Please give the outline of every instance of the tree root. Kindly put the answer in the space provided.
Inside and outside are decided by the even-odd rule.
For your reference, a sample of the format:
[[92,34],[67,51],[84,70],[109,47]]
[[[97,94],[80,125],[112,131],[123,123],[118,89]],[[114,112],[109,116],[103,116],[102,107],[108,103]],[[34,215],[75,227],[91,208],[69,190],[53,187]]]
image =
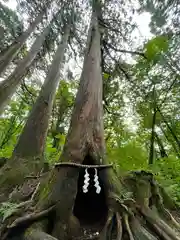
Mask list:
[[37,212],[26,215],[18,218],[9,225],[8,225],[4,231],[4,232],[1,238],[3,240],[7,239],[7,238],[15,229],[20,228],[25,226],[27,227],[31,225],[32,223],[37,221],[45,217],[54,210],[55,206],[52,206],[47,209],[40,212]]
[[[155,240],[159,239],[168,240],[180,240],[180,236],[178,232],[174,229],[170,227],[161,219],[149,208],[145,209],[146,208],[139,208],[137,205],[137,212],[134,212],[134,214],[130,213],[130,214],[125,211],[124,213],[116,212],[116,239],[119,240],[124,239],[123,237],[126,231],[127,239],[132,240],[138,239],[147,240]],[[102,239],[115,239],[113,238],[112,238],[114,229],[112,225],[109,227],[113,222],[111,217],[111,219],[109,219],[106,225],[106,235],[104,235],[104,238],[100,238]],[[137,218],[137,214],[140,214],[138,215],[141,219],[140,222]],[[122,221],[120,215],[120,213],[122,217]],[[142,220],[142,217],[139,216],[144,216]],[[144,227],[145,224],[145,229]]]
[[[135,172],[133,177],[130,175],[130,182],[128,182],[126,176],[126,189],[127,187],[127,181],[130,185],[130,189],[133,194],[133,199],[126,199],[122,200],[116,194],[111,194],[111,196],[114,200],[113,208],[116,213],[116,223],[118,215],[120,218],[120,223],[123,223],[121,231],[123,238],[131,240],[137,239],[148,240],[155,240],[159,239],[168,240],[180,240],[180,225],[169,211],[164,207],[164,203],[160,193],[158,184],[155,181],[152,174],[145,173]],[[147,180],[147,186],[149,186],[149,189],[145,189]],[[116,228],[116,235],[120,234]],[[136,186],[133,190],[132,186]],[[141,191],[140,187],[144,187]],[[136,179],[136,174],[139,176]],[[137,190],[138,186],[140,188]],[[140,184],[137,183],[140,181]],[[113,203],[113,201],[110,202]],[[121,238],[116,239],[122,239]]]
[[[145,240],[180,240],[180,224],[176,220],[170,211],[165,208],[166,205],[161,196],[158,185],[154,180],[152,175],[148,176],[147,172],[144,179],[144,172],[140,176],[140,172],[138,172],[138,178],[136,178],[136,173],[134,173],[134,180],[131,175],[131,183],[130,190],[132,193],[132,198],[120,198],[118,194],[113,193],[109,195],[109,199],[108,203],[109,209],[107,220],[105,225],[98,238],[100,240]],[[29,214],[18,218],[6,227],[7,231],[6,234],[19,227],[27,225],[27,229],[24,234],[24,240],[58,240],[55,238],[45,233],[46,229],[28,228],[31,223],[42,220],[48,216],[50,212],[56,211],[56,205],[54,205],[42,211]],[[30,201],[31,202],[34,198],[39,187],[38,185]],[[140,193],[145,189],[145,184],[147,180],[148,191]],[[132,179],[135,181],[134,191],[132,187]],[[1,240],[6,240],[5,235]],[[129,191],[129,190],[126,184],[126,190]],[[139,180],[141,184],[137,184]],[[52,221],[48,217],[47,220]],[[55,217],[54,213],[52,217]],[[61,229],[63,232],[63,227]]]
[[10,225],[8,227],[9,229],[12,228],[16,227],[23,223],[23,224],[28,222],[32,222],[37,220],[48,215],[53,210],[55,206],[51,206],[51,207],[47,209],[37,213],[28,214],[27,216],[24,216],[17,219]]
[[133,235],[135,236],[135,239],[150,240],[157,240],[159,239],[155,236],[154,235],[153,233],[148,230],[150,229],[145,228],[145,227],[142,223],[141,224],[137,218],[134,218],[132,224],[131,228],[132,228]]
[[159,235],[164,239],[180,240],[180,238],[176,232],[175,230],[170,227],[161,219],[157,216],[155,214],[151,209],[147,209],[141,208],[140,211],[145,218],[152,226],[158,234]]
[[36,229],[30,229],[32,230],[28,230],[24,235],[24,240],[57,240],[59,239],[55,238],[52,236],[46,233]]
[[133,234],[130,227],[129,222],[129,218],[128,214],[124,214],[123,218],[124,220],[124,224],[129,237],[129,240],[134,240]]
[[119,240],[123,239],[122,238],[122,223],[121,218],[119,213],[117,211],[116,215],[117,225],[117,235],[116,239]]
[[166,202],[161,195],[161,190],[160,188],[154,180],[155,179],[152,179],[151,184],[151,189],[152,195],[153,203],[151,207],[152,209],[152,206],[155,206],[159,215],[169,224],[173,227],[175,227],[179,232],[180,230],[180,225],[173,216],[168,209],[165,208],[166,204]]
[[100,240],[108,239],[112,239],[109,237],[111,237],[112,227],[112,223],[114,215],[114,213],[110,211],[109,211],[106,223],[101,233],[100,234]]
[[167,217],[169,220],[170,221],[174,224],[175,227],[180,230],[180,225],[168,210],[164,208],[165,213]]

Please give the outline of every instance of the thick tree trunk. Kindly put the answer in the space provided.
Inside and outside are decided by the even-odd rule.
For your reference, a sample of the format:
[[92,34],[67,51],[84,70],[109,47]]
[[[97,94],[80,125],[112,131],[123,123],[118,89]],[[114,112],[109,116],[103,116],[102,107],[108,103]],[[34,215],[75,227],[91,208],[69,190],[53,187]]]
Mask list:
[[28,29],[20,36],[15,40],[15,43],[14,43],[6,50],[0,56],[0,77],[6,69],[7,67],[10,63],[17,55],[18,53],[24,45],[26,41],[31,34],[39,23],[41,22],[47,8],[45,8],[36,18],[30,25]]
[[67,45],[67,41],[69,36],[69,26],[67,26],[65,30],[64,36],[62,37],[62,41],[58,48],[54,57],[44,84],[41,90],[38,98],[29,116],[25,126],[16,146],[13,153],[13,156],[26,158],[33,157],[39,157],[41,158],[44,151],[45,141],[47,133],[48,127],[49,119],[51,115],[53,102],[55,94],[60,78],[60,71],[63,60],[65,50]]
[[[63,152],[59,160],[65,162],[65,161],[86,164],[101,164],[104,158],[105,148],[103,126],[102,86],[101,65],[100,40],[100,35],[96,9],[93,10],[92,19],[87,42],[87,49],[84,61],[83,70],[81,75],[79,88],[75,102],[75,106],[72,115],[69,131],[66,140]],[[70,238],[74,235],[79,234],[80,228],[80,222],[75,215],[79,215],[80,208],[83,209],[83,205],[81,204],[76,196],[77,192],[77,183],[79,170],[71,168],[60,168],[58,172],[52,173],[50,191],[52,191],[48,197],[47,195],[48,204],[57,203],[55,223],[51,234],[58,239],[66,239]],[[77,201],[77,208],[74,210],[75,198]],[[92,204],[96,198],[90,198]],[[103,208],[105,215],[107,210]],[[97,208],[97,212],[102,210]],[[63,195],[59,193],[63,191]],[[104,206],[105,202],[101,204]]]
[[27,55],[21,60],[17,66],[14,71],[8,78],[1,82],[0,83],[0,113],[1,113],[3,109],[16,90],[21,81],[23,77],[27,72],[32,63],[40,49],[46,37],[50,30],[53,19],[50,23],[36,39]]
[[88,37],[88,46],[84,62],[83,70],[81,76],[79,89],[77,95],[75,102],[75,107],[72,114],[71,122],[64,149],[61,159],[63,159],[75,162],[82,162],[84,159],[87,153],[94,155],[99,156],[98,158],[104,158],[104,153],[105,147],[104,138],[103,123],[102,118],[103,118],[102,95],[102,80],[100,62],[101,62],[100,43],[100,35],[97,21],[95,16],[93,16],[92,21],[91,31]]
[[[103,118],[102,95],[102,81],[101,70],[100,35],[97,17],[97,12],[93,11],[91,24],[88,39],[87,49],[84,61],[83,71],[81,76],[79,89],[77,95],[74,109],[72,114],[72,118],[67,138],[60,161],[85,164],[102,164],[104,159],[104,153],[105,149],[102,116]],[[50,233],[56,238],[63,240],[71,238],[74,235],[79,234],[80,229],[80,220],[76,217],[83,214],[83,207],[81,203],[81,197],[76,197],[78,190],[78,179],[79,171],[78,167],[56,167],[50,174],[47,180],[41,185],[39,194],[37,195],[38,203],[36,207],[39,209],[50,206],[55,205],[51,229]],[[90,193],[89,204],[85,200],[84,205],[88,204],[89,210],[90,210],[88,214],[92,221],[105,220],[100,217],[106,215],[107,211],[105,201],[101,203],[100,199],[105,197],[105,187],[102,186],[102,191],[100,195],[93,192],[94,200]],[[92,216],[94,203],[97,203],[99,207],[95,211],[98,217]],[[94,175],[93,169],[89,172],[92,178]],[[81,178],[83,178],[84,172],[83,167],[81,173]],[[89,221],[90,220],[87,216],[85,220]],[[75,208],[75,198],[77,203]],[[99,210],[102,214],[99,216]],[[88,194],[84,196],[87,198]],[[81,224],[82,222],[82,215],[81,217]],[[102,173],[103,176],[106,173]],[[92,186],[93,189],[96,188]]]
[[[60,71],[63,60],[64,54],[66,48],[70,30],[68,25],[65,30],[61,43],[58,48],[55,54],[44,84],[42,88],[35,104],[30,114],[17,144],[14,150],[13,154],[11,158],[8,162],[1,170],[0,175],[0,179],[1,187],[5,188],[5,186],[11,182],[11,189],[13,189],[13,185],[22,184],[24,178],[29,174],[34,173],[32,174],[38,173],[41,169],[43,165],[43,155],[45,143],[48,127],[49,119],[51,115],[53,102],[55,94],[60,78]],[[4,172],[6,172],[6,176],[4,176]]]

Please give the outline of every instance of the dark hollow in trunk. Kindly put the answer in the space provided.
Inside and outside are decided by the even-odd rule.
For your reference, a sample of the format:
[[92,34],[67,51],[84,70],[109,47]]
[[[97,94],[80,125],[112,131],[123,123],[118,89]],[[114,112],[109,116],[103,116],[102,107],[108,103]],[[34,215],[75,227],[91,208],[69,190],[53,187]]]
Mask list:
[[[90,225],[103,224],[105,223],[107,218],[108,208],[106,198],[107,200],[106,188],[106,184],[104,180],[104,176],[105,176],[102,172],[106,170],[98,170],[98,178],[101,189],[101,191],[98,195],[96,192],[96,189],[94,185],[94,180],[95,170],[94,168],[88,169],[88,171],[90,179],[89,183],[88,192],[86,193],[83,192],[85,169],[80,167],[78,181],[77,185],[78,189],[76,197],[74,206],[73,213],[78,219],[81,225],[81,226],[86,225]],[[96,164],[94,160],[88,155],[84,158],[83,164],[86,165],[94,165]]]

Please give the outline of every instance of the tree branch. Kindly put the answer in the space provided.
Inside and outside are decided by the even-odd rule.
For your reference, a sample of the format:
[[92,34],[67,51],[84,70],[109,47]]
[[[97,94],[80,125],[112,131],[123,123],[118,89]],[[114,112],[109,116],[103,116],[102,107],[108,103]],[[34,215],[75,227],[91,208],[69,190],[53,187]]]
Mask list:
[[39,219],[46,216],[51,212],[54,210],[55,206],[54,204],[53,206],[52,206],[47,209],[37,213],[32,213],[22,217],[17,218],[12,224],[7,227],[9,229],[13,228],[20,225],[21,224],[22,224],[38,220]]
[[122,71],[128,80],[130,80],[130,78],[128,74],[126,72],[119,64],[115,58],[113,57],[112,56],[109,51],[107,47],[105,45],[104,47],[107,52],[107,53],[113,61],[115,61],[117,68],[118,66],[117,70],[118,72],[118,68]]
[[113,45],[105,41],[103,41],[103,44],[107,45],[108,47],[117,52],[125,53],[137,55],[144,57],[146,60],[147,58],[143,52],[133,51],[128,50],[120,49],[115,48]]

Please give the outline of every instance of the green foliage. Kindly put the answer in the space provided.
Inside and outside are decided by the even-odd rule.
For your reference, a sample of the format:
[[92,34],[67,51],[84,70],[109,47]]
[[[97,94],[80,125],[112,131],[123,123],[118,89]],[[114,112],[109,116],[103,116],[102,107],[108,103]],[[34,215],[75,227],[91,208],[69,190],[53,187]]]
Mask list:
[[119,175],[121,175],[133,170],[144,170],[151,171],[155,176],[160,185],[164,187],[168,194],[176,201],[180,204],[180,178],[179,174],[180,170],[180,161],[176,156],[172,155],[166,158],[161,158],[157,159],[153,165],[149,166],[148,163],[148,157],[146,149],[143,148],[141,143],[139,143],[138,139],[134,139],[134,140],[127,142],[121,146],[117,146],[113,148],[107,145],[107,155],[109,162],[113,163],[115,168]]
[[4,157],[8,158],[11,157],[12,153],[14,149],[14,145],[10,145],[8,146],[7,146],[1,149],[0,152],[0,157]]
[[119,140],[119,144],[115,147],[109,146],[107,144],[107,152],[109,161],[111,161],[115,164],[116,168],[120,173],[129,171],[134,170],[142,169],[146,169],[147,167],[148,161],[147,163],[148,156],[146,151],[142,146],[136,139],[128,140],[130,141],[122,142],[120,138]]
[[[9,104],[5,110],[3,115],[0,119],[0,157],[7,157],[7,158],[11,157],[14,148],[17,142],[17,140],[22,131],[29,109],[30,111],[31,105],[29,105],[29,97],[22,93],[23,97],[20,95],[11,100]],[[27,98],[27,102],[23,100]],[[21,91],[18,92],[21,93]]]
[[2,219],[2,221],[6,220],[6,218],[7,218],[11,215],[17,210],[18,204],[10,202],[3,202],[0,207],[0,216]]
[[64,145],[65,140],[65,136],[61,134],[58,134],[58,137],[56,134],[56,138],[57,136],[59,140],[59,144],[58,149],[54,147],[53,146],[52,142],[52,138],[48,137],[47,140],[46,147],[45,151],[46,159],[47,160],[49,164],[55,164],[53,163],[58,162],[62,149]]
[[155,174],[156,178],[160,184],[164,187],[171,197],[180,204],[180,174],[179,176],[180,168],[180,163],[179,159],[175,156],[173,155],[168,156],[170,157],[158,159],[150,169]]
[[177,30],[178,32],[179,15],[179,11],[180,5],[179,1],[173,0],[169,0],[165,1],[157,0],[151,1],[153,0],[139,0],[141,6],[140,10],[143,11],[149,11],[147,12],[151,13],[151,21],[150,23],[151,31],[156,34],[165,33],[169,33],[172,29],[175,31]]
[[150,62],[157,63],[160,58],[162,53],[167,52],[169,44],[168,43],[168,37],[166,36],[156,36],[156,37],[148,41],[145,45],[145,55]]

